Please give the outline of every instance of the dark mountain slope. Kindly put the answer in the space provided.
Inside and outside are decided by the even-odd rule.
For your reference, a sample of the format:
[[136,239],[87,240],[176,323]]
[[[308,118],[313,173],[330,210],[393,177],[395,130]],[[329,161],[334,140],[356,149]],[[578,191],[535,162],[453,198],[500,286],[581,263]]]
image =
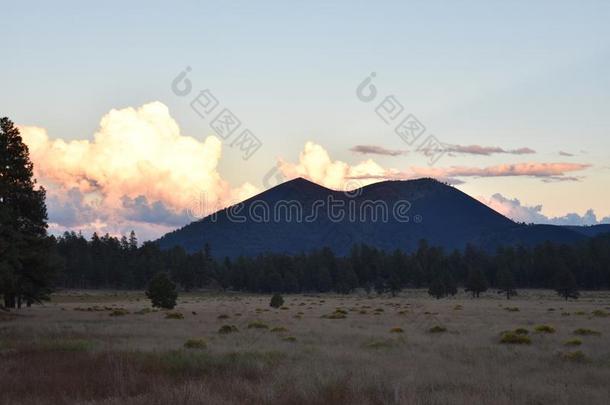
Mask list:
[[245,255],[249,256],[267,252],[296,254],[327,246],[340,255],[347,254],[353,244],[362,243],[386,250],[403,249],[409,251],[415,249],[420,239],[425,239],[432,245],[442,246],[446,249],[461,249],[468,243],[473,243],[491,250],[501,245],[522,243],[530,245],[547,240],[571,243],[586,237],[567,228],[547,226],[528,226],[517,224],[457,189],[431,179],[404,181],[389,181],[373,184],[348,193],[331,190],[301,178],[274,187],[241,203],[167,234],[157,241],[163,249],[179,245],[191,252],[199,250],[208,242],[216,257]]

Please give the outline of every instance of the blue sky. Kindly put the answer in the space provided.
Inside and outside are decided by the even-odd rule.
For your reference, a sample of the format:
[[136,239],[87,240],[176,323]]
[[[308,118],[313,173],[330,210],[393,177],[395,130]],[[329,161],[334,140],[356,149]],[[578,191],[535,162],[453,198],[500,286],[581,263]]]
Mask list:
[[537,151],[531,155],[495,154],[488,156],[465,154],[443,158],[437,166],[485,167],[522,162],[587,164],[592,166],[571,174],[577,181],[546,181],[529,176],[470,177],[457,187],[472,195],[487,198],[498,193],[532,207],[542,203],[545,215],[558,216],[593,208],[599,217],[610,216],[608,181],[610,173],[610,3],[603,1],[566,2],[540,1],[286,2],[120,2],[21,2],[5,4],[0,32],[5,57],[0,65],[0,112],[21,125],[45,127],[50,137],[71,140],[91,139],[108,111],[159,101],[167,106],[181,133],[202,140],[213,133],[208,124],[191,110],[187,101],[171,93],[170,82],[186,66],[193,68],[190,77],[196,89],[208,88],[264,142],[258,153],[245,163],[237,151],[224,146],[218,169],[224,180],[235,185],[248,182],[262,189],[261,179],[279,157],[295,163],[308,140],[322,146],[332,158],[354,165],[369,157],[383,167],[405,170],[412,166],[426,166],[425,159],[414,152],[399,156],[361,156],[349,150],[356,145],[375,145],[390,149],[410,149],[374,114],[374,106],[357,100],[354,89],[370,72],[376,72],[375,84],[383,96],[392,94],[436,136],[446,144],[494,146],[509,149],[527,147]]

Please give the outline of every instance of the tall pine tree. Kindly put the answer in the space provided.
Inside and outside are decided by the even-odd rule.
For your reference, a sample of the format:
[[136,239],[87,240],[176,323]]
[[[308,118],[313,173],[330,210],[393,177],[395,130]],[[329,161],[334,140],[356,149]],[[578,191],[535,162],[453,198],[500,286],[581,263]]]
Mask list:
[[33,176],[33,165],[29,157],[29,152],[20,135],[19,131],[7,117],[0,119],[0,293],[5,307],[10,308],[20,307],[24,303],[29,305],[47,298],[49,293],[57,262],[52,254],[54,243],[47,236],[47,212],[45,202],[45,189],[37,186]]

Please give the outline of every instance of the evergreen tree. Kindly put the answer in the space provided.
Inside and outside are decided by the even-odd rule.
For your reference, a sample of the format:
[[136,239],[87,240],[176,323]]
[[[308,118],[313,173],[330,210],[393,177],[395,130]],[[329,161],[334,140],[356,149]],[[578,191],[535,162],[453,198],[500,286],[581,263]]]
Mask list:
[[31,304],[48,298],[59,262],[53,255],[54,241],[47,238],[47,214],[44,188],[36,186],[36,181],[33,177],[33,165],[29,157],[29,152],[20,135],[19,131],[8,118],[0,118],[0,291],[5,307],[10,308],[21,307],[22,303]]
[[570,298],[577,299],[580,295],[578,290],[576,281],[574,275],[566,268],[568,267],[564,267],[555,275],[555,288],[557,293],[567,301],[569,297]]
[[506,295],[508,301],[512,296],[517,295],[515,288],[515,284],[513,275],[511,271],[506,267],[502,267],[498,272],[496,278],[496,282],[498,289],[498,293]]
[[468,278],[465,285],[465,292],[471,292],[473,298],[479,298],[480,293],[487,290],[487,281],[483,273],[480,269],[476,268],[471,268],[468,274]]
[[428,290],[428,294],[432,296],[437,299],[439,299],[447,296],[447,293],[445,285],[441,277],[436,277],[432,282]]
[[168,277],[165,273],[157,273],[150,282],[146,291],[146,296],[151,300],[152,306],[165,309],[173,309],[176,305],[178,294],[176,290],[176,286]]

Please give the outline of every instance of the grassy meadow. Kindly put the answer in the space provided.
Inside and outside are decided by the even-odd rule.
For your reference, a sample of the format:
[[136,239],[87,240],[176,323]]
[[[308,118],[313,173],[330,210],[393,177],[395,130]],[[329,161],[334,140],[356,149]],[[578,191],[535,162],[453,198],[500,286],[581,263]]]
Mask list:
[[55,294],[50,303],[9,313],[0,312],[0,404],[224,404],[237,403],[260,404],[514,404],[607,404],[610,390],[610,292],[584,292],[579,300],[565,302],[550,291],[527,290],[509,301],[490,292],[475,300],[463,293],[449,299],[433,300],[422,290],[405,290],[398,297],[356,295],[286,295],[282,309],[269,308],[270,296],[209,293],[181,294],[178,306],[172,311],[153,310],[141,292],[72,291]]

